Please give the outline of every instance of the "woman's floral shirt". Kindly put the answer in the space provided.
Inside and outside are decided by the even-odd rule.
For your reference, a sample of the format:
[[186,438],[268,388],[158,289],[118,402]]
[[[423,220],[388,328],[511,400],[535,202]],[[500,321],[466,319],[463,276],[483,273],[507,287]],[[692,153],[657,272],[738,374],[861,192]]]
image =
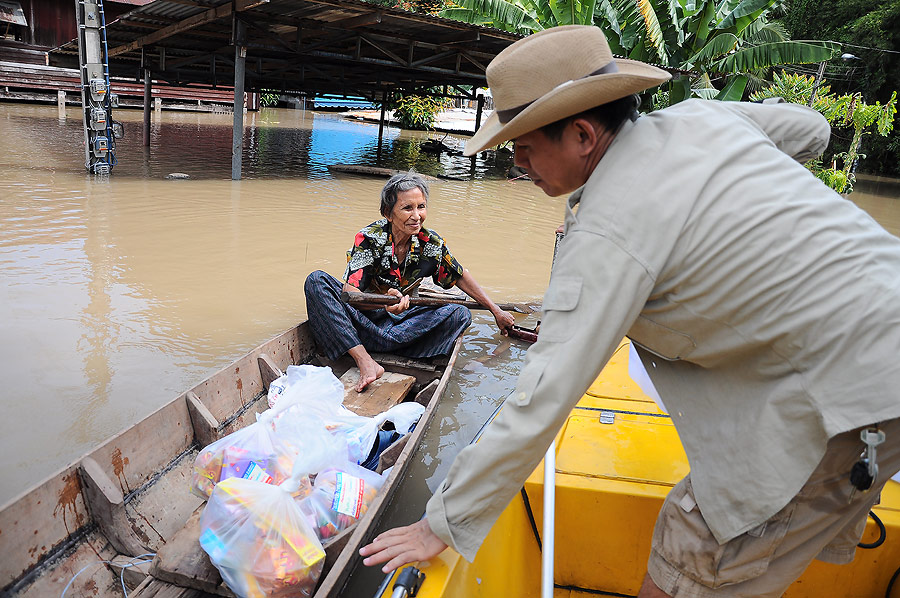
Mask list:
[[425,277],[431,276],[434,282],[444,288],[453,287],[463,274],[463,268],[448,250],[443,240],[437,233],[423,227],[418,234],[412,237],[410,250],[403,264],[399,263],[394,253],[391,228],[387,219],[380,219],[361,230],[355,238],[353,247],[347,252],[348,265],[343,280],[363,291],[385,293],[389,287],[402,290]]

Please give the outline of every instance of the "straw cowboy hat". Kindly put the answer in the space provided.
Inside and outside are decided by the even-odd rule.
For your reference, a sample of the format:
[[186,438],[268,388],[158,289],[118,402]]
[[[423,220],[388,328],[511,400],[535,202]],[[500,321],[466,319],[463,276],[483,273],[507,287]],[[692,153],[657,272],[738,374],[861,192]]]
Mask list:
[[516,42],[505,49],[492,60],[486,71],[487,81],[493,96],[495,111],[467,143],[463,154],[470,156],[484,149],[514,138],[566,117],[658,85],[668,80],[671,76],[665,71],[638,61],[613,58],[604,34],[598,27],[573,25],[556,27],[539,32]]

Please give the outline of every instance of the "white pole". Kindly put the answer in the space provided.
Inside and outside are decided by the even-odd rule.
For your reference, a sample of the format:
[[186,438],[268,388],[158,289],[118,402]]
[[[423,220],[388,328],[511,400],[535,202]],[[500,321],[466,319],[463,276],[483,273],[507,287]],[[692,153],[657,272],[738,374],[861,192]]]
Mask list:
[[555,520],[555,439],[546,452],[544,459],[544,490],[543,495],[544,499],[543,512],[542,575],[541,594],[542,598],[553,598],[554,588],[554,556]]

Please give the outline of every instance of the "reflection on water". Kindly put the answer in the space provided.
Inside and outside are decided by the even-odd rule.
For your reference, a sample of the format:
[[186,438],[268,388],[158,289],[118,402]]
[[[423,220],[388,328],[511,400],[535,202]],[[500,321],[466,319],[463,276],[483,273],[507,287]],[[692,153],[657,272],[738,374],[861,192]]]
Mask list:
[[[127,131],[117,148],[119,164],[107,181],[84,173],[81,123],[76,109],[58,120],[55,107],[0,104],[0,375],[5,383],[5,416],[0,424],[0,449],[7,457],[0,466],[0,505],[88,451],[240,355],[306,317],[302,281],[315,268],[342,276],[346,252],[356,231],[377,218],[382,179],[329,173],[326,165],[338,162],[365,163],[376,150],[377,126],[344,120],[336,115],[278,109],[249,115],[243,181],[231,182],[231,115],[165,112],[154,125],[149,154],[141,146],[140,111],[118,111]],[[456,256],[498,301],[538,300],[546,286],[555,227],[562,218],[562,200],[547,198],[529,183],[484,178],[472,181],[442,181],[432,184],[428,225],[441,233]],[[427,135],[386,131],[385,163],[436,175],[471,167],[471,160],[418,154],[416,148]],[[495,342],[491,326],[483,325],[468,333],[477,342]],[[478,396],[498,398],[504,391],[478,387]],[[192,180],[165,180],[170,172],[187,172]],[[495,166],[478,161],[476,171],[483,174]]]

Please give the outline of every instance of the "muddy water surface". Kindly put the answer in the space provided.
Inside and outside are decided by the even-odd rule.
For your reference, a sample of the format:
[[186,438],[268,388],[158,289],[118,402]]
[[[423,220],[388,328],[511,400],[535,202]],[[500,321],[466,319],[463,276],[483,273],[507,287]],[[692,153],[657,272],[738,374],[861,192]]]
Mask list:
[[[108,181],[84,173],[81,120],[76,109],[60,120],[54,107],[0,103],[0,377],[4,382],[4,416],[0,422],[0,505],[56,471],[255,346],[306,317],[302,285],[309,272],[319,268],[341,277],[354,233],[377,218],[382,179],[329,173],[327,166],[334,163],[372,164],[376,154],[377,126],[345,120],[336,114],[268,109],[248,116],[243,181],[231,182],[231,115],[166,112],[155,116],[149,153],[141,147],[141,112],[121,110],[115,116],[125,122],[126,136],[116,148],[119,162]],[[456,256],[497,300],[539,300],[548,279],[555,228],[562,218],[562,200],[548,198],[526,181],[509,183],[502,177],[509,164],[430,156],[418,150],[424,134],[401,135],[398,129],[387,129],[384,156],[388,165],[459,178],[475,173],[477,180],[434,182],[427,224],[441,233]],[[512,381],[494,373],[473,375],[474,403],[500,399]],[[479,357],[500,346],[487,318],[471,331],[469,347]],[[191,180],[166,180],[171,172],[187,173]],[[487,371],[476,361],[469,372]]]

